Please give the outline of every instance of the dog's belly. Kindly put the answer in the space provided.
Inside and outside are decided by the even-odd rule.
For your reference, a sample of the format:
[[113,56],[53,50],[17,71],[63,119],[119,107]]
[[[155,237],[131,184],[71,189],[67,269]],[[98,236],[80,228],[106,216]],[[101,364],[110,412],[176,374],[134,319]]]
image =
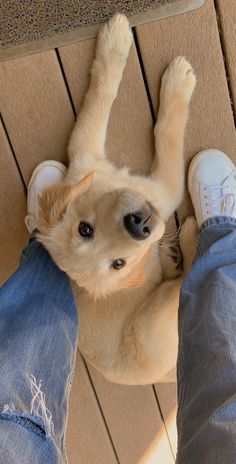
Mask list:
[[130,289],[123,290],[105,299],[96,301],[96,302],[89,296],[87,292],[77,288],[76,295],[79,311],[80,328],[79,341],[79,348],[84,357],[101,372],[105,375],[111,370],[122,342],[123,329],[127,320],[137,308],[139,308],[146,299],[151,291],[160,283],[161,277],[160,272],[156,274],[156,281],[140,288]]

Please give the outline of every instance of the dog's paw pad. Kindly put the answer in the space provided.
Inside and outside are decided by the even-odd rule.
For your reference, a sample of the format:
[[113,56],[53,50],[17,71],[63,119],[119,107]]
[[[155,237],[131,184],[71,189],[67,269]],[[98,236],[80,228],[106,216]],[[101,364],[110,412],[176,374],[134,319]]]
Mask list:
[[169,249],[169,256],[174,264],[175,264],[175,268],[176,270],[180,270],[182,265],[182,257],[179,246],[175,245],[177,246],[170,246]]

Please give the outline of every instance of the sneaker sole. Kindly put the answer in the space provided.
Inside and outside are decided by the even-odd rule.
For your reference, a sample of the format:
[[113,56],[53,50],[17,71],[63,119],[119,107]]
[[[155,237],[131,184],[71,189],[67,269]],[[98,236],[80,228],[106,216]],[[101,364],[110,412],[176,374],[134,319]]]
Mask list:
[[224,158],[226,159],[228,163],[230,162],[233,170],[234,168],[235,170],[235,166],[234,164],[227,155],[219,150],[215,149],[208,149],[200,152],[196,155],[195,155],[190,164],[188,172],[188,190],[191,195],[191,186],[192,180],[194,173],[196,167],[200,159],[204,157],[205,155],[210,154],[214,155],[215,154],[219,154]]
[[65,175],[67,171],[67,168],[61,163],[57,161],[51,160],[53,161],[44,161],[37,165],[33,172],[29,182],[28,187],[27,189],[29,190],[31,186],[34,181],[37,174],[40,169],[45,166],[50,166],[58,168],[61,172]]

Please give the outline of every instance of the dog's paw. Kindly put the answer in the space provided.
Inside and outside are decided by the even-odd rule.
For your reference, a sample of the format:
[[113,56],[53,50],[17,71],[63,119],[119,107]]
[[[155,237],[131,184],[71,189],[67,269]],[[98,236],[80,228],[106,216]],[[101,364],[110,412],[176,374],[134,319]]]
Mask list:
[[188,273],[190,271],[194,259],[196,254],[197,239],[198,229],[197,223],[195,217],[192,216],[187,218],[181,228],[179,236],[179,241],[181,250],[183,257],[183,265],[184,273]]
[[161,89],[162,97],[169,100],[172,98],[179,98],[185,102],[189,102],[196,84],[196,77],[194,73],[193,69],[190,63],[183,57],[179,56],[174,59],[169,65],[163,75]]
[[167,280],[174,279],[180,276],[182,272],[182,257],[180,249],[178,245],[176,244],[177,245],[172,245],[164,247],[160,247],[159,253],[160,257],[161,265],[163,280]]
[[102,27],[99,33],[98,40],[98,45],[101,51],[102,49],[104,53],[108,53],[110,56],[112,53],[119,54],[126,61],[127,57],[128,57],[133,38],[131,30],[129,26],[129,22],[126,16],[122,14],[116,14]]

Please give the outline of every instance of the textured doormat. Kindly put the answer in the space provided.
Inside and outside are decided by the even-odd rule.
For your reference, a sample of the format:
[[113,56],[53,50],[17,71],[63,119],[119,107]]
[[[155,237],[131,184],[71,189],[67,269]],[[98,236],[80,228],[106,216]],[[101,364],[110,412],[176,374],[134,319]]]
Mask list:
[[98,0],[0,0],[0,59],[5,60],[36,52],[50,49],[96,36],[100,24],[117,12],[125,13],[128,17],[132,26],[183,13],[198,8],[203,4],[205,0]]

